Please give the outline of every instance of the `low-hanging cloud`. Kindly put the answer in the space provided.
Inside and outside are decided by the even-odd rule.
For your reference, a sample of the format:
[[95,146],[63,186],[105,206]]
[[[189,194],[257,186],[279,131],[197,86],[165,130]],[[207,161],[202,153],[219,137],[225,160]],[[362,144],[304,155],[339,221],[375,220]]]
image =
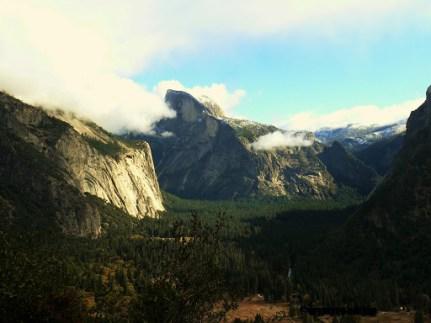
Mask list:
[[[343,33],[382,35],[401,26],[405,21],[394,17],[414,16],[418,24],[429,17],[430,1],[418,0],[396,0],[381,2],[370,0],[334,0],[325,2],[294,0],[237,0],[174,0],[170,1],[146,0],[101,1],[97,0],[80,1],[58,0],[0,0],[0,88],[30,103],[70,110],[80,115],[91,119],[113,132],[125,130],[150,131],[153,124],[160,119],[174,116],[158,94],[133,80],[136,75],[143,73],[155,61],[167,63],[175,59],[176,50],[183,52],[199,50],[203,52],[217,42],[234,42],[241,37],[263,37],[276,34],[288,35],[298,31],[332,39]],[[205,92],[217,97],[218,103],[228,111],[237,104],[244,93],[239,90],[226,96],[223,85],[195,88],[198,93]],[[397,26],[394,21],[402,22]]]
[[195,86],[188,88],[176,80],[168,80],[166,81],[162,81],[156,86],[155,91],[157,93],[162,97],[164,97],[168,89],[178,90],[187,92],[195,97],[201,101],[205,101],[209,100],[215,102],[227,115],[231,114],[233,109],[239,104],[241,100],[246,94],[245,90],[239,89],[230,92],[225,84],[215,83],[208,86]]
[[[43,2],[45,6],[35,1],[9,1],[5,3],[0,0],[0,84],[0,88],[30,103],[50,108],[59,108],[71,110],[81,116],[91,119],[113,132],[125,130],[149,131],[153,123],[163,117],[171,117],[175,115],[158,96],[132,80],[124,74],[133,64],[133,60],[129,59],[119,62],[121,51],[109,36],[105,36],[99,27],[92,28],[72,15],[65,14],[66,7],[58,9],[55,5],[48,6],[49,1]],[[144,59],[145,53],[141,53]]]
[[388,106],[369,105],[359,106],[339,110],[326,114],[317,114],[306,112],[295,114],[280,126],[283,128],[291,130],[303,130],[314,131],[323,128],[335,128],[344,127],[351,124],[368,126],[371,125],[385,125],[395,123],[407,119],[411,112],[417,108],[425,99],[415,99]]
[[275,148],[288,147],[302,147],[309,146],[313,144],[313,140],[307,138],[306,133],[297,132],[299,133],[292,132],[288,132],[277,131],[264,135],[258,138],[255,142],[251,144],[251,147],[256,150],[270,150]]

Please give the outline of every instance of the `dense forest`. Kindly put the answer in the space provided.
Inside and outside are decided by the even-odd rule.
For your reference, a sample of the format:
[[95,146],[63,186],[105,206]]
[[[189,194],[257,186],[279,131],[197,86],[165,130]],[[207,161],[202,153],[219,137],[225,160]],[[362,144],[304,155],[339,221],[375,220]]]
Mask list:
[[104,209],[103,234],[100,239],[79,238],[62,235],[50,220],[40,216],[30,219],[26,216],[12,225],[4,223],[0,235],[1,240],[0,292],[2,317],[12,321],[41,321],[81,321],[85,319],[100,321],[126,321],[171,322],[216,321],[242,297],[254,293],[261,293],[269,300],[287,299],[297,288],[289,273],[300,249],[301,239],[309,245],[322,233],[321,228],[330,228],[342,223],[345,216],[339,209],[344,205],[338,202],[314,202],[277,200],[212,202],[183,200],[165,193],[168,211],[158,219],[137,220],[95,198],[96,202]]
[[405,304],[411,305],[418,300],[423,308],[429,305],[425,290],[420,290],[414,279],[409,281],[410,286],[403,286],[396,277],[389,275],[387,280],[366,278],[361,271],[343,270],[326,255],[315,251],[324,246],[335,246],[326,240],[337,239],[339,230],[354,211],[359,200],[329,201],[290,201],[278,199],[213,202],[184,200],[165,193],[168,210],[160,219],[134,219],[100,200],[95,199],[104,209],[103,234],[99,239],[79,238],[61,235],[57,228],[46,223],[40,226],[26,218],[10,227],[2,226],[1,236],[0,279],[1,317],[8,321],[99,322],[217,322],[244,296],[259,293],[269,302],[284,300],[291,302],[291,315],[301,316],[300,305],[327,305],[376,306],[382,309],[390,309]]

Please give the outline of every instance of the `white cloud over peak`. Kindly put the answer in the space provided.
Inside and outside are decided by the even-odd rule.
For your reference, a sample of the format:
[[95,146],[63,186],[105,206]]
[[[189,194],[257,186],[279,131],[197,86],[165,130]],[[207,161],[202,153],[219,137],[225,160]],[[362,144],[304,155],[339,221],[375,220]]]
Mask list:
[[251,147],[256,150],[269,150],[280,147],[286,147],[286,146],[290,147],[294,146],[295,147],[300,147],[309,146],[313,144],[312,140],[307,139],[304,133],[298,133],[288,132],[277,131],[264,135],[258,138],[255,142],[251,144]]
[[214,102],[222,108],[225,113],[229,115],[235,107],[239,104],[241,99],[247,94],[243,89],[238,89],[233,91],[229,91],[226,85],[217,83],[212,84],[208,86],[195,86],[188,88],[186,87],[178,81],[174,80],[168,80],[159,82],[154,91],[159,94],[160,97],[164,98],[167,90],[170,89],[184,91],[192,95],[200,101],[204,101],[209,100]]
[[392,105],[387,106],[369,105],[351,107],[351,108],[342,109],[326,114],[317,114],[309,112],[298,113],[289,118],[287,121],[280,124],[282,128],[293,130],[305,130],[314,131],[324,127],[333,128],[344,127],[350,124],[361,125],[384,125],[398,122],[409,117],[410,113],[423,103],[424,99],[415,99]]
[[[153,123],[161,118],[173,116],[158,94],[133,81],[133,77],[144,72],[156,60],[163,62],[175,59],[177,49],[183,52],[198,49],[203,52],[215,42],[233,41],[241,37],[263,37],[269,34],[289,34],[295,30],[335,39],[346,30],[375,36],[396,28],[405,20],[395,18],[413,14],[418,23],[429,18],[430,2],[423,0],[393,0],[389,1],[359,0],[304,1],[300,0],[173,0],[169,1],[151,0],[95,0],[81,1],[59,0],[0,0],[0,88],[30,103],[71,110],[96,122],[115,133],[123,129],[143,131],[150,131]],[[245,94],[241,89],[230,93],[222,84],[193,88],[195,92],[208,94],[229,112]]]

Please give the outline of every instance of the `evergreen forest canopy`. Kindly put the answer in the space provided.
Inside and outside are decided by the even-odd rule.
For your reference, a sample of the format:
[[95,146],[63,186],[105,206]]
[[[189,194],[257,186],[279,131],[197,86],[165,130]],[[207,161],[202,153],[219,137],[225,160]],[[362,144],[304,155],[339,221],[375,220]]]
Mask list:
[[[62,235],[55,226],[28,224],[30,219],[24,219],[10,227],[2,226],[0,268],[1,287],[0,292],[1,316],[9,321],[98,322],[217,322],[243,297],[257,293],[262,294],[267,301],[294,300],[290,314],[300,316],[299,307],[303,305],[328,306],[375,306],[381,310],[389,310],[404,305],[426,307],[430,287],[418,276],[411,275],[405,280],[392,271],[385,272],[392,264],[389,258],[383,258],[378,265],[383,269],[367,275],[348,260],[355,257],[354,253],[342,255],[347,261],[337,263],[336,252],[341,229],[360,201],[356,199],[340,201],[287,201],[282,199],[209,202],[186,200],[164,193],[168,208],[166,214],[158,220],[150,219],[138,220],[94,197],[94,201],[104,209],[103,234],[100,239],[78,238]],[[374,273],[388,274],[383,279]]]

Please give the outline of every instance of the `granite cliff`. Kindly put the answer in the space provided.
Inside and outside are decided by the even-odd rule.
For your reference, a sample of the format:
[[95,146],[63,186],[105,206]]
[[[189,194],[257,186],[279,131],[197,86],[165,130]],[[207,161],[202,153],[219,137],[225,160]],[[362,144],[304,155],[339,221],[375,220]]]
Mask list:
[[[165,100],[177,114],[176,118],[162,120],[156,124],[154,135],[128,134],[129,138],[142,138],[149,142],[153,150],[157,173],[161,187],[167,191],[183,197],[207,199],[225,199],[264,196],[284,196],[288,198],[300,198],[325,199],[335,197],[346,185],[342,182],[338,182],[320,156],[326,146],[314,140],[314,135],[309,132],[292,133],[292,135],[308,139],[310,145],[275,147],[268,149],[254,149],[253,144],[261,137],[281,130],[274,126],[261,124],[254,122],[226,117],[218,106],[208,101],[199,101],[188,93],[180,91],[168,90]],[[355,158],[346,154],[339,154],[337,162],[341,164],[348,162],[363,164]],[[373,188],[364,189],[356,185],[355,181],[350,181],[351,187],[366,194]]]
[[0,125],[2,152],[0,160],[1,208],[12,220],[17,210],[28,201],[32,204],[28,208],[30,213],[37,209],[42,213],[52,214],[65,233],[86,236],[100,234],[100,212],[90,196],[97,197],[135,217],[154,216],[164,210],[161,195],[155,174],[149,145],[144,142],[129,144],[111,135],[91,122],[84,121],[72,115],[59,111],[46,112],[42,109],[28,105],[4,93],[0,93]]

